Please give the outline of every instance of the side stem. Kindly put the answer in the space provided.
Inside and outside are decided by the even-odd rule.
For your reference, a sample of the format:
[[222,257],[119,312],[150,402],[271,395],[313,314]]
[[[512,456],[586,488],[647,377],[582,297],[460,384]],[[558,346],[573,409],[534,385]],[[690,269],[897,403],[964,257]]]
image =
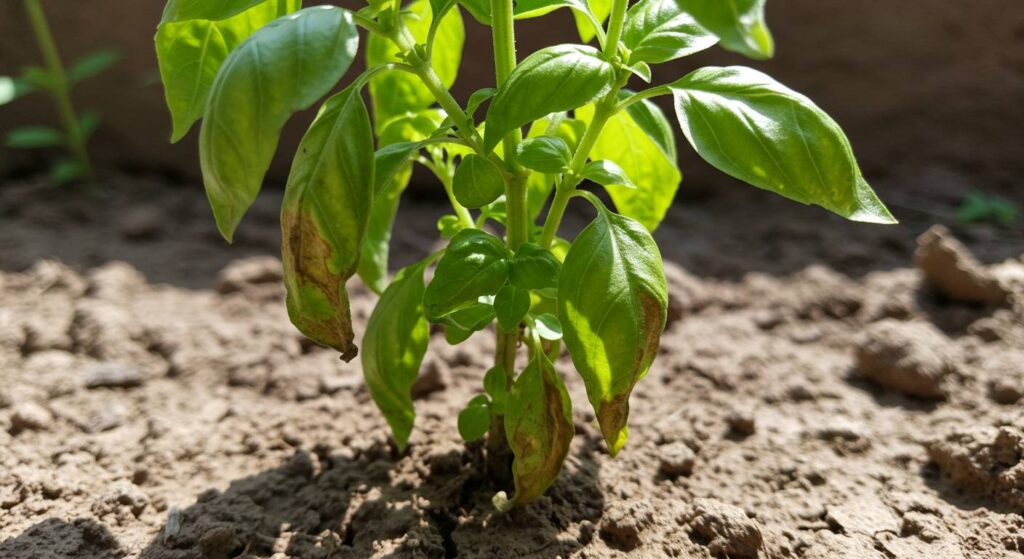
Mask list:
[[39,0],[24,0],[24,4],[34,35],[48,71],[53,80],[52,92],[66,134],[68,147],[75,159],[81,167],[85,177],[90,180],[95,179],[95,173],[88,155],[84,134],[78,120],[71,101],[69,83],[47,20]]

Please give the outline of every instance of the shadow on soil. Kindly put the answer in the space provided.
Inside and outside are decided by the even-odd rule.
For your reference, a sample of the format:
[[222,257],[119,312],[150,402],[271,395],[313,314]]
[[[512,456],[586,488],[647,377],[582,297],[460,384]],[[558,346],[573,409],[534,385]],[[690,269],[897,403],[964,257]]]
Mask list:
[[0,543],[0,557],[14,559],[28,558],[35,559],[120,559],[126,556],[106,526],[89,519],[77,519],[70,522],[55,518],[49,518],[32,526],[21,534]]
[[208,490],[197,496],[196,503],[185,509],[172,509],[158,535],[140,555],[141,559],[227,558],[278,553],[304,558],[365,557],[375,553],[388,557],[458,557],[460,544],[489,557],[563,557],[585,544],[557,537],[568,524],[586,519],[597,522],[603,509],[603,497],[597,485],[598,466],[593,457],[594,445],[587,443],[572,459],[577,465],[570,474],[561,476],[548,495],[524,509],[503,516],[494,512],[489,501],[494,491],[482,476],[483,462],[478,446],[434,457],[420,477],[401,472],[386,446],[373,447],[356,458],[320,452],[298,451],[281,466],[230,483],[225,491]]

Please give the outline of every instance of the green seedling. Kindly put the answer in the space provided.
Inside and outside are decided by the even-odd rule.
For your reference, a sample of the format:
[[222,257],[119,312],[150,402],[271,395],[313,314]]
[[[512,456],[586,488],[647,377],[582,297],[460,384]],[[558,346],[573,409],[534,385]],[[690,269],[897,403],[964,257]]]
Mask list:
[[61,130],[45,125],[26,126],[7,131],[5,141],[6,147],[14,149],[65,148],[69,156],[58,159],[51,167],[51,179],[60,184],[82,179],[94,180],[95,172],[88,154],[87,141],[100,123],[99,114],[93,111],[77,114],[72,103],[71,92],[76,84],[100,73],[118,60],[119,56],[115,51],[107,50],[96,51],[81,58],[67,71],[63,65],[45,13],[39,0],[23,0],[24,7],[45,66],[27,67],[18,78],[0,76],[0,105],[4,105],[24,95],[34,92],[46,93],[53,99],[61,124]]
[[982,222],[992,223],[1007,227],[1014,226],[1019,216],[1019,207],[1008,199],[999,196],[987,194],[983,192],[973,191],[968,194],[958,207],[956,213],[958,221],[964,224],[970,224]]
[[[201,117],[200,158],[207,193],[220,231],[229,240],[259,191],[285,121],[335,88],[356,56],[362,27],[367,70],[322,104],[295,156],[281,213],[287,306],[292,322],[307,336],[351,359],[357,354],[345,284],[356,273],[381,296],[362,336],[362,366],[371,395],[391,427],[398,450],[407,447],[416,414],[410,392],[427,348],[431,323],[442,325],[448,343],[457,344],[492,325],[497,336],[495,366],[482,375],[483,388],[458,416],[457,429],[468,440],[486,438],[488,467],[500,485],[510,468],[514,494],[498,493],[493,500],[501,511],[536,499],[557,479],[574,433],[570,398],[553,362],[566,346],[612,456],[626,444],[630,393],[654,362],[666,321],[667,291],[661,257],[651,233],[663,219],[680,183],[673,126],[650,98],[671,95],[682,134],[704,160],[733,177],[802,203],[818,205],[852,220],[887,224],[895,221],[861,175],[849,143],[839,126],[809,99],[755,70],[740,66],[702,68],[665,85],[625,89],[630,79],[642,84],[651,78],[651,67],[716,45],[759,60],[772,55],[773,42],[763,20],[764,0],[643,0],[630,7],[622,0],[415,0],[410,4],[378,0],[355,12],[335,7],[300,8],[298,0],[228,0],[217,2],[170,0],[157,33],[157,48],[177,140]],[[398,271],[389,282],[388,243],[400,197],[417,163],[435,174],[454,210],[437,224],[448,248]],[[459,101],[450,92],[463,57],[463,10],[492,30],[496,84]],[[560,44],[518,59],[513,23],[565,7],[576,12],[582,44]],[[593,206],[597,216],[573,241],[558,236],[566,206],[576,198]],[[615,209],[581,186],[588,181],[604,187]],[[522,351],[528,364],[520,370],[515,357]]]

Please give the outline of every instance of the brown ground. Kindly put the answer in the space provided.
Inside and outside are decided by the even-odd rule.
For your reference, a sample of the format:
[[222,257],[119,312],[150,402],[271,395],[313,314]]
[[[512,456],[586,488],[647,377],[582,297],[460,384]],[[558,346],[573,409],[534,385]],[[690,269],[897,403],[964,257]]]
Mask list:
[[[478,389],[494,341],[482,333],[457,350],[435,335],[418,390],[418,420],[408,453],[397,456],[354,364],[307,343],[286,322],[277,263],[276,194],[264,196],[230,248],[218,241],[201,193],[142,179],[116,179],[90,195],[26,183],[0,187],[0,558],[451,557],[757,557],[1002,558],[1024,554],[1024,269],[1022,232],[980,225],[953,231],[984,264],[973,263],[948,232],[934,231],[924,238],[914,267],[915,240],[933,221],[944,221],[971,181],[944,171],[897,174],[878,188],[905,224],[888,228],[851,224],[735,186],[704,200],[682,200],[659,235],[669,266],[673,308],[661,356],[632,399],[631,439],[618,459],[609,459],[586,406],[576,407],[577,433],[568,464],[546,498],[507,515],[494,514],[488,502],[495,489],[481,475],[481,447],[459,442],[454,414]],[[401,263],[429,250],[438,207],[423,205],[403,212],[396,243]],[[354,314],[361,327],[371,307],[372,295],[355,285]],[[560,364],[575,402],[585,402],[581,385],[565,360]]]

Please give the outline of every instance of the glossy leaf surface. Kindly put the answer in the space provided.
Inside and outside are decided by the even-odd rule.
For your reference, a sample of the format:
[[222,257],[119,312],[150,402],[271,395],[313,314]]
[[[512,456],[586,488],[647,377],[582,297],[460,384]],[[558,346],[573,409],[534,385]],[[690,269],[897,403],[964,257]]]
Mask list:
[[622,42],[631,51],[630,64],[641,62],[661,63],[687,56],[706,49],[719,42],[717,37],[699,25],[693,17],[683,9],[683,5],[677,0],[641,0],[629,9],[623,31]]
[[436,268],[433,279],[427,288],[424,300],[428,319],[436,321],[458,310],[476,304],[481,296],[495,294],[506,281],[508,274],[508,252],[503,242],[495,236],[476,229],[468,229],[460,232],[451,240]]

